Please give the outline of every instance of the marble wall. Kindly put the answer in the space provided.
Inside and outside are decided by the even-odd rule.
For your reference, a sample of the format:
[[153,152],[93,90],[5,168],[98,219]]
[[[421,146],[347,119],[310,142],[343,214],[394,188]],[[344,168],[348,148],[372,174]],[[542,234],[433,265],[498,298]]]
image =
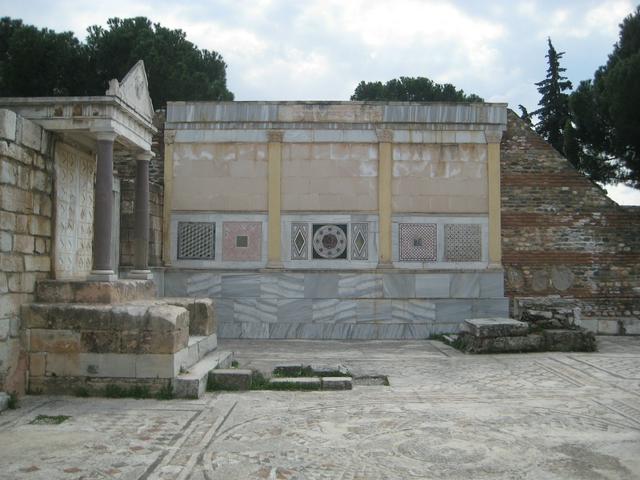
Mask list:
[[207,271],[168,270],[165,274],[165,296],[205,296],[213,299],[219,327],[218,333],[221,338],[299,338],[322,339],[394,339],[427,338],[430,334],[457,331],[462,321],[468,318],[506,316],[508,312],[508,300],[503,297],[503,276],[501,271],[489,272],[380,273],[366,272],[292,272],[270,273],[260,272],[226,273]]

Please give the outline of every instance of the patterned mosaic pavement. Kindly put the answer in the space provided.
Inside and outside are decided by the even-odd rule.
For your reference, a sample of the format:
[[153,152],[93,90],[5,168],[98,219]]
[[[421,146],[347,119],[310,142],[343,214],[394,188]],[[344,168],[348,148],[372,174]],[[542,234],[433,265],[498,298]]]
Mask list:
[[[348,392],[255,392],[208,394],[198,401],[118,400],[33,396],[26,399],[19,410],[4,412],[0,417],[0,478],[15,479],[370,479],[640,479],[640,337],[599,337],[599,354],[542,354],[487,356],[465,356],[436,342],[390,342],[226,341],[221,347],[234,350],[242,366],[267,369],[278,363],[294,361],[346,365],[357,375],[388,374],[391,386],[359,386]],[[72,416],[61,425],[33,425],[28,422],[40,414]]]

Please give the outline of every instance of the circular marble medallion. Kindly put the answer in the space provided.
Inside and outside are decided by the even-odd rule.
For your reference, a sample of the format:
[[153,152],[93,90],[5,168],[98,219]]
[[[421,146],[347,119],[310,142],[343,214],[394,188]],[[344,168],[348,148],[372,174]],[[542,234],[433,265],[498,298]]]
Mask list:
[[335,225],[324,225],[315,232],[313,239],[313,246],[316,253],[323,258],[330,259],[334,259],[340,257],[344,252],[347,246],[347,239],[343,230],[339,227]]

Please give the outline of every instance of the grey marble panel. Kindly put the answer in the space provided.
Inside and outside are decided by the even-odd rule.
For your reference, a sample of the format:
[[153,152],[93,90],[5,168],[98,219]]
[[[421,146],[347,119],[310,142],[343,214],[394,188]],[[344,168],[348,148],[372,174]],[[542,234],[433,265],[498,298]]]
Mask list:
[[214,303],[214,310],[217,322],[220,323],[230,323],[234,321],[234,299],[217,299]]
[[360,324],[356,324],[351,326],[350,334],[348,339],[359,340],[363,340],[378,339],[378,325],[371,323],[362,323]]
[[415,298],[415,274],[383,274],[383,292],[385,298]]
[[451,274],[450,291],[450,298],[478,298],[480,295],[480,281],[478,273],[456,273]]
[[480,277],[480,297],[492,298],[503,297],[504,295],[504,276],[503,272],[488,272],[486,273],[482,273]]
[[408,325],[402,324],[386,324],[384,325],[378,325],[376,330],[376,334],[378,339],[385,339],[394,340],[407,338],[405,336],[405,330]]
[[291,339],[300,338],[298,332],[300,325],[299,323],[283,323],[279,322],[277,323],[269,324],[269,338],[280,339]]
[[190,276],[187,281],[187,295],[192,296],[204,296],[212,298],[218,298],[221,294],[221,279],[220,275],[209,273],[197,273]]
[[269,323],[241,322],[241,333],[240,338],[255,339],[262,339],[269,338]]
[[241,338],[242,326],[240,323],[229,323],[225,322],[218,324],[218,329],[217,334],[219,338]]
[[286,273],[274,273],[272,274],[266,273],[261,275],[261,296],[264,298],[304,298],[304,274]]
[[357,319],[357,309],[358,301],[354,300],[344,300],[340,299],[336,305],[335,310],[335,315],[334,319],[335,323],[356,323]]
[[383,322],[391,320],[392,308],[392,300],[359,300],[357,303],[357,323],[370,322]]
[[434,321],[436,316],[436,305],[432,302],[421,300],[392,300],[392,310],[391,321],[394,323],[422,323]]
[[338,298],[338,274],[330,273],[322,273],[318,274],[312,273],[306,273],[304,280],[304,294],[305,298]]
[[278,302],[278,322],[289,323],[308,323],[312,322],[313,314],[313,301],[309,299],[280,299]]
[[456,300],[437,300],[434,302],[436,305],[436,323],[448,323],[461,322],[468,318],[472,318],[472,300],[465,300],[460,299]]
[[371,274],[338,274],[338,296],[341,298],[381,298],[383,294],[382,279],[381,275]]
[[430,333],[430,324],[422,323],[424,324],[419,324],[405,325],[404,328],[403,337],[401,338],[408,339],[425,339],[429,337]]
[[251,297],[255,298],[260,296],[260,275],[254,274],[225,274],[221,276],[222,286],[221,296],[225,298],[232,297]]
[[335,299],[324,299],[320,300],[313,300],[313,323],[334,323],[336,315],[336,309],[341,300]]
[[323,337],[325,339],[347,339],[351,338],[352,324],[343,323],[341,324],[324,324]]
[[415,294],[416,298],[449,298],[450,290],[450,274],[415,274]]
[[310,324],[299,324],[299,327],[297,331],[298,338],[305,339],[323,339],[324,333],[324,324],[319,324],[312,323]]
[[241,322],[275,323],[278,319],[277,315],[278,309],[278,305],[276,299],[257,299],[239,298],[234,301],[234,320]]
[[183,272],[165,272],[165,296],[186,296],[186,289],[187,281],[190,275],[190,274]]
[[461,322],[455,322],[453,323],[437,323],[429,325],[429,333],[434,335],[450,333],[458,333],[463,323]]
[[478,299],[473,302],[472,313],[473,318],[507,317],[509,317],[509,299],[505,297],[497,298]]

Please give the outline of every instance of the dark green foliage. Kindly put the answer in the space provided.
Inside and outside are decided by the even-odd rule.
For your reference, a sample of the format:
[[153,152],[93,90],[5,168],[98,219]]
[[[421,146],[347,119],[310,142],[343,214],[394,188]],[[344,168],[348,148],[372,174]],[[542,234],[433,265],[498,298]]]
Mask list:
[[397,79],[388,80],[384,85],[381,81],[371,82],[360,81],[353,94],[350,100],[371,101],[406,101],[425,102],[429,101],[452,102],[483,102],[482,98],[474,94],[466,95],[463,90],[459,90],[451,84],[438,84],[425,77],[401,77]]
[[108,398],[130,398],[141,399],[150,398],[151,396],[150,392],[148,387],[144,386],[135,385],[125,388],[115,384],[107,384],[103,391],[103,395]]
[[74,395],[77,397],[85,398],[90,397],[90,391],[85,387],[79,387],[74,390]]
[[61,415],[54,416],[43,415],[39,415],[29,423],[31,424],[42,425],[57,425],[62,423],[72,417],[69,416]]
[[156,399],[161,400],[170,400],[174,398],[174,393],[172,384],[168,381],[166,384],[159,389],[155,396]]
[[8,409],[17,409],[19,404],[18,394],[14,391],[9,393],[9,397],[7,405]]
[[571,97],[570,101],[576,127],[576,133],[584,151],[583,165],[586,171],[593,172],[592,178],[608,181],[618,180],[640,189],[640,97],[640,5],[634,13],[625,18],[620,26],[620,37],[606,63],[595,72],[593,80],[583,81]]
[[546,78],[540,82],[536,83],[539,92],[542,96],[539,103],[540,108],[532,113],[538,116],[539,120],[535,130],[546,139],[558,152],[562,153],[564,144],[563,131],[565,124],[570,118],[568,96],[564,91],[572,89],[572,83],[562,74],[566,69],[560,67],[560,60],[565,53],[556,51],[550,39],[548,39],[548,52],[546,56],[548,60],[548,66]]
[[144,61],[149,81],[150,94],[155,107],[163,107],[168,100],[233,100],[233,94],[226,88],[226,65],[219,53],[199,49],[186,39],[184,31],[168,29],[143,17],[125,19],[113,18],[108,20],[107,27],[90,26],[86,43],[82,43],[70,32],[57,33],[51,30],[25,25],[21,21],[5,17],[0,20],[0,93],[5,96],[103,95],[111,78],[121,79],[140,58]]

